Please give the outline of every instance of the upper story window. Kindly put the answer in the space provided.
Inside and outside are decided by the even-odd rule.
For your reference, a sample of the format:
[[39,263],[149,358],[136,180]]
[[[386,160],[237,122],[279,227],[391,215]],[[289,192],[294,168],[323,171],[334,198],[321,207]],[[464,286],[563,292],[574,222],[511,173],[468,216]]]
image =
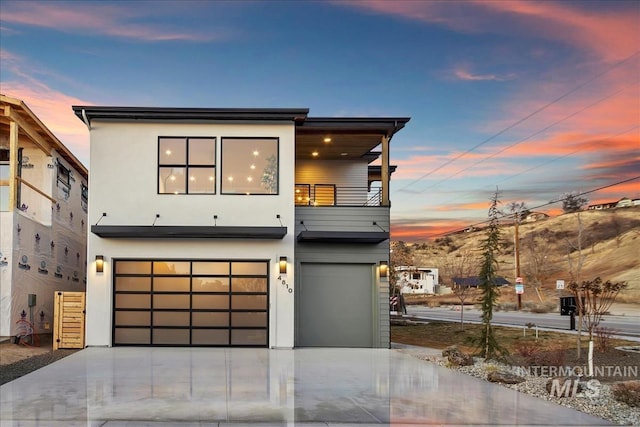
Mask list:
[[221,138],[221,194],[253,194],[278,195],[279,165],[278,149],[279,143],[278,138]]
[[58,161],[57,170],[57,182],[63,184],[67,189],[70,188],[70,169],[67,168],[59,162]]
[[158,194],[215,194],[216,190],[215,175],[216,177],[215,162],[216,138],[208,137],[159,137],[158,166]]

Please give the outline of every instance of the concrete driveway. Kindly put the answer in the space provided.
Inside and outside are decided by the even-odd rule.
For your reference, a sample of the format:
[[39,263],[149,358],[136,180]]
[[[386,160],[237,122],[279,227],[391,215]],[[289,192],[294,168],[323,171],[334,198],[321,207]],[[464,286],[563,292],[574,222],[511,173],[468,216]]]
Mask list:
[[612,425],[607,421],[428,363],[397,350],[375,349],[298,349],[292,350],[181,348],[88,348],[0,387],[0,426],[181,426],[239,426],[249,424],[286,426],[411,425]]

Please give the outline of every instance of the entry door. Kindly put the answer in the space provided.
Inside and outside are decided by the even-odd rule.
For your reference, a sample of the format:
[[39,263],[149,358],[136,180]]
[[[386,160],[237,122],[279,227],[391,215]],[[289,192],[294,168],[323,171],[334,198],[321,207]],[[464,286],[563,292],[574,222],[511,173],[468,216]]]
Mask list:
[[328,264],[302,263],[302,269],[297,312],[297,346],[340,347],[373,347],[374,301],[374,281],[373,266],[369,264]]

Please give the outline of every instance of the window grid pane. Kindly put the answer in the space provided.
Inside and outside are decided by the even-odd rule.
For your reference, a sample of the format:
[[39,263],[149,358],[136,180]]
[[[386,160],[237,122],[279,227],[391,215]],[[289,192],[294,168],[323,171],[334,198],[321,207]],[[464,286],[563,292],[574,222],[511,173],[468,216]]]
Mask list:
[[215,162],[216,138],[206,137],[160,137],[158,141],[158,194],[215,194],[216,190],[215,169]]

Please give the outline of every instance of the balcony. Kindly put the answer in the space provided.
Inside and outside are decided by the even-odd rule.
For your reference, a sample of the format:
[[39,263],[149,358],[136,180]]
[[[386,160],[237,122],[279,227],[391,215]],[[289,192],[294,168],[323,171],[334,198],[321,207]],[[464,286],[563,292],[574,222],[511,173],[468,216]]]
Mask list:
[[296,184],[294,196],[296,206],[303,206],[326,207],[334,206],[351,207],[376,207],[383,206],[382,201],[382,188],[378,187],[361,187],[339,186],[332,184]]

